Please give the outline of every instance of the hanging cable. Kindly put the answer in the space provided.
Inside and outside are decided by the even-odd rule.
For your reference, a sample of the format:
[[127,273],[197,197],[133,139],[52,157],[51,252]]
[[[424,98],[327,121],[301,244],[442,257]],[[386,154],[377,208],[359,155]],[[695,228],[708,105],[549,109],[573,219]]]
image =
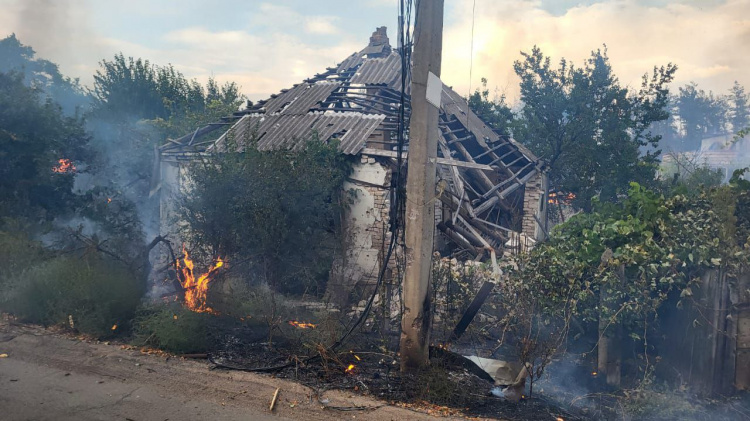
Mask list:
[[[471,98],[472,93],[471,91],[473,72],[473,62],[474,40],[475,17],[476,1],[477,0],[473,0],[472,15],[471,37],[470,54],[470,65],[468,89],[468,93],[467,108],[469,105],[469,101]],[[469,116],[470,114],[467,109],[466,116],[466,127],[470,132],[469,121],[470,123]]]
[[389,212],[390,223],[389,228],[391,235],[388,247],[382,262],[376,284],[361,314],[346,332],[329,349],[334,350],[343,344],[348,338],[367,318],[370,312],[375,298],[383,282],[393,253],[397,245],[399,237],[402,231],[405,199],[405,192],[403,184],[403,155],[407,130],[406,117],[407,87],[410,80],[411,62],[411,26],[412,0],[400,0],[400,29],[399,38],[403,41],[400,53],[401,59],[401,86],[399,100],[399,116],[397,138],[396,168],[391,179],[390,194],[391,204]]

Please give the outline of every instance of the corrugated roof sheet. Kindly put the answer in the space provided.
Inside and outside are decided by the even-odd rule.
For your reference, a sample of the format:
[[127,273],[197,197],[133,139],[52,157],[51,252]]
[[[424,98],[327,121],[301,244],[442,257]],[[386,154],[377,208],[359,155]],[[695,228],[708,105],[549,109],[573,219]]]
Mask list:
[[[399,93],[401,85],[401,53],[394,48],[386,57],[366,58],[368,52],[386,50],[367,48],[350,56],[336,67],[259,103],[230,130],[233,139],[247,140],[251,134],[257,135],[259,148],[265,150],[284,147],[289,148],[297,147],[300,140],[309,139],[316,132],[322,141],[337,136],[341,141],[341,152],[348,154],[356,154],[364,147],[368,137],[376,130],[384,128],[383,123],[386,118],[396,118],[398,109],[388,106]],[[511,139],[504,139],[469,109],[466,100],[449,87],[443,85],[441,113],[456,127],[456,122],[472,133],[479,147],[486,150],[502,143],[509,143],[518,152],[498,165],[515,162],[515,166],[522,166],[529,162],[538,162],[537,158],[525,147]],[[217,146],[227,142],[227,134],[217,140]],[[491,153],[481,160],[486,161],[493,159]],[[363,102],[373,103],[373,107],[363,107]],[[316,107],[323,102],[324,107]]]
[[312,139],[315,134],[319,140],[326,141],[333,138],[339,139],[341,143],[339,148],[343,154],[356,154],[364,147],[368,137],[372,134],[385,119],[385,115],[362,114],[354,112],[323,112],[301,115],[292,115],[282,114],[267,116],[257,114],[244,116],[228,131],[217,140],[214,147],[219,151],[225,151],[229,143],[237,145],[236,151],[242,151],[249,140],[254,136],[258,139],[258,150],[271,150],[283,148],[293,149],[299,147],[302,142]]
[[306,114],[313,107],[324,100],[336,89],[342,85],[337,82],[322,81],[315,83],[302,83],[287,91],[281,93],[264,104],[265,114],[274,114],[279,113],[293,115],[299,115]]
[[378,58],[366,59],[356,71],[355,75],[350,80],[351,83],[356,84],[391,85],[401,74],[401,59],[399,54],[393,53],[384,58]]

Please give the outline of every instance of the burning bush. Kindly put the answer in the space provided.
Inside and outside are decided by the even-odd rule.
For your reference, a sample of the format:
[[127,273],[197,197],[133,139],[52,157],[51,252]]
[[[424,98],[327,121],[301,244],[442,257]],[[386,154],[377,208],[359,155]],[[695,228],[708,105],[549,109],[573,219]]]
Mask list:
[[4,307],[25,321],[47,325],[60,324],[68,325],[78,331],[100,337],[109,336],[124,329],[111,330],[113,325],[127,326],[132,318],[146,287],[125,268],[117,262],[92,255],[82,257],[70,256],[57,257],[30,268],[12,280],[10,298]]

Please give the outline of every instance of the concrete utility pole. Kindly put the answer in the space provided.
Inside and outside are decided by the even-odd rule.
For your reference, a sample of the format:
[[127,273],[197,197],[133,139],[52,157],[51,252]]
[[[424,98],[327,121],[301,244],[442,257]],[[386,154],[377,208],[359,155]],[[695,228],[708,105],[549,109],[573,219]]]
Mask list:
[[406,220],[405,224],[406,264],[403,286],[404,309],[400,347],[402,371],[411,371],[429,363],[429,343],[431,323],[431,305],[429,293],[435,222],[434,210],[435,206],[436,160],[439,131],[438,127],[439,109],[427,101],[427,88],[429,72],[440,77],[441,65],[443,14],[444,0],[418,0],[414,34],[413,64],[411,87],[411,110],[406,195]]

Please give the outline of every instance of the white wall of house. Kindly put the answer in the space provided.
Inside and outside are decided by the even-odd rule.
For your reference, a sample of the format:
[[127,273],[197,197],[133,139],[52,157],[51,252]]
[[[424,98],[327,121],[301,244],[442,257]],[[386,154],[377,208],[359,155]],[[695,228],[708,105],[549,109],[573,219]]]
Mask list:
[[336,304],[344,304],[350,301],[350,294],[357,289],[363,289],[376,283],[381,261],[390,236],[387,232],[388,228],[390,169],[382,164],[375,158],[362,155],[354,166],[348,180],[343,185],[342,198],[347,207],[342,214],[342,248],[333,266],[327,289],[329,298]]

